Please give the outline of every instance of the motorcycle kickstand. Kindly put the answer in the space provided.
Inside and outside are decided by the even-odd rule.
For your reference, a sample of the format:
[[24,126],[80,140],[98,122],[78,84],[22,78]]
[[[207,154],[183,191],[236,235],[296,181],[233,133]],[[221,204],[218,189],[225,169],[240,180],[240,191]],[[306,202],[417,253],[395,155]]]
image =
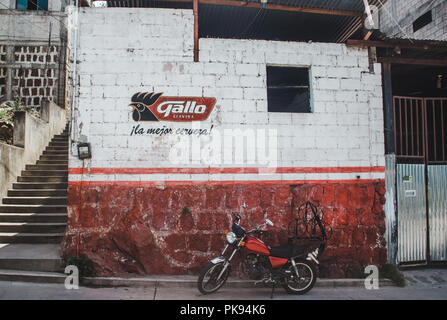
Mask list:
[[275,280],[273,283],[271,294],[271,299],[273,299],[274,293],[276,282]]

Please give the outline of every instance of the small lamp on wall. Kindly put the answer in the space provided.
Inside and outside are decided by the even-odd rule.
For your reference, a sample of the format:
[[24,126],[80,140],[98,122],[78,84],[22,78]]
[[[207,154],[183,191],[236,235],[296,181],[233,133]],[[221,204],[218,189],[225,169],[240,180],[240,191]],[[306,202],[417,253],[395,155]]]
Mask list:
[[78,143],[77,148],[78,146],[78,158],[83,160],[84,159],[90,159],[91,157],[91,148],[90,143]]

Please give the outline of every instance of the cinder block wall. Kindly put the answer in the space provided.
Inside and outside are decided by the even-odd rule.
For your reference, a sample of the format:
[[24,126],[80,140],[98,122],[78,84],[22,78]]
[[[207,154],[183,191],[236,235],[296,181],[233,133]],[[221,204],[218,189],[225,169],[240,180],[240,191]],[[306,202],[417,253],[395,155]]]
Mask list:
[[[17,94],[27,106],[39,107],[44,98],[65,107],[65,61],[67,22],[63,7],[60,0],[49,1],[49,11],[21,10],[1,10],[0,15],[0,101],[13,100]],[[15,1],[9,1],[8,5],[15,9]]]
[[[447,2],[443,0],[428,1],[422,0],[388,0],[380,10],[380,30],[392,37],[418,39],[422,40],[426,39],[437,40],[447,40]],[[413,22],[422,15],[430,10],[432,10],[432,22],[419,30],[413,33]]]
[[[79,56],[79,103],[74,114],[73,147],[77,141],[91,142],[93,158],[83,162],[77,159],[75,149],[70,156],[69,195],[69,224],[63,246],[65,257],[79,250],[88,255],[102,274],[117,274],[127,271],[142,273],[180,273],[197,272],[209,257],[216,255],[223,245],[222,231],[229,226],[231,215],[245,201],[249,206],[248,215],[257,223],[268,215],[276,224],[273,241],[279,244],[285,240],[287,226],[293,214],[292,208],[309,199],[325,209],[327,223],[334,227],[334,235],[328,250],[323,274],[327,276],[353,276],[363,265],[382,262],[386,254],[383,241],[384,155],[381,73],[380,65],[374,64],[371,73],[367,49],[349,48],[342,44],[310,43],[216,39],[200,39],[200,62],[193,62],[193,15],[191,10],[109,8],[105,9],[81,9]],[[136,123],[131,116],[130,98],[137,92],[163,92],[164,96],[193,96],[216,97],[217,103],[209,118],[201,123],[145,122]],[[268,113],[267,108],[266,65],[310,66],[312,113]],[[223,141],[236,128],[246,135],[259,132],[273,140],[269,174],[259,174],[267,164],[258,156],[265,148],[258,136],[250,143],[242,159],[236,158],[237,146],[222,145],[220,150],[212,149],[211,153],[222,153],[224,158],[211,163],[205,157],[210,148],[209,136],[158,135],[130,135],[137,124],[145,128],[200,128],[210,130]],[[182,145],[190,146],[184,157],[174,158],[171,152]],[[223,161],[229,153],[233,161]],[[249,162],[249,154],[257,154]],[[186,206],[191,214],[182,212]]]

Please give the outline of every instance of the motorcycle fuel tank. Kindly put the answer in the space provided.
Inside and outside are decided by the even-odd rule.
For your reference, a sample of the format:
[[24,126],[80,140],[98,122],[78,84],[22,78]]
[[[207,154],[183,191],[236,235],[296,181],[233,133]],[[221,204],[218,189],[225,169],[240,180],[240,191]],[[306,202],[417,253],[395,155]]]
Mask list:
[[249,236],[247,236],[245,246],[249,251],[259,254],[266,255],[270,255],[270,251],[263,241],[260,240],[256,238]]

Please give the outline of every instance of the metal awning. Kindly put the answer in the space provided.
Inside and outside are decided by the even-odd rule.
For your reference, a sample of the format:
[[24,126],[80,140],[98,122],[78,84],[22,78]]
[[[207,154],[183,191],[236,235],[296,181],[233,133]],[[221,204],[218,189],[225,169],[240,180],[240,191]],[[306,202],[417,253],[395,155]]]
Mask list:
[[[344,42],[348,39],[358,30],[362,28],[365,18],[364,0],[270,0],[264,5],[258,0],[239,1],[235,0],[198,0],[199,6],[198,14],[199,26],[199,37],[247,39],[257,39],[291,41],[340,42]],[[107,0],[108,7],[176,8],[181,9],[193,9],[193,0]],[[369,4],[378,7],[387,0],[368,0]]]

